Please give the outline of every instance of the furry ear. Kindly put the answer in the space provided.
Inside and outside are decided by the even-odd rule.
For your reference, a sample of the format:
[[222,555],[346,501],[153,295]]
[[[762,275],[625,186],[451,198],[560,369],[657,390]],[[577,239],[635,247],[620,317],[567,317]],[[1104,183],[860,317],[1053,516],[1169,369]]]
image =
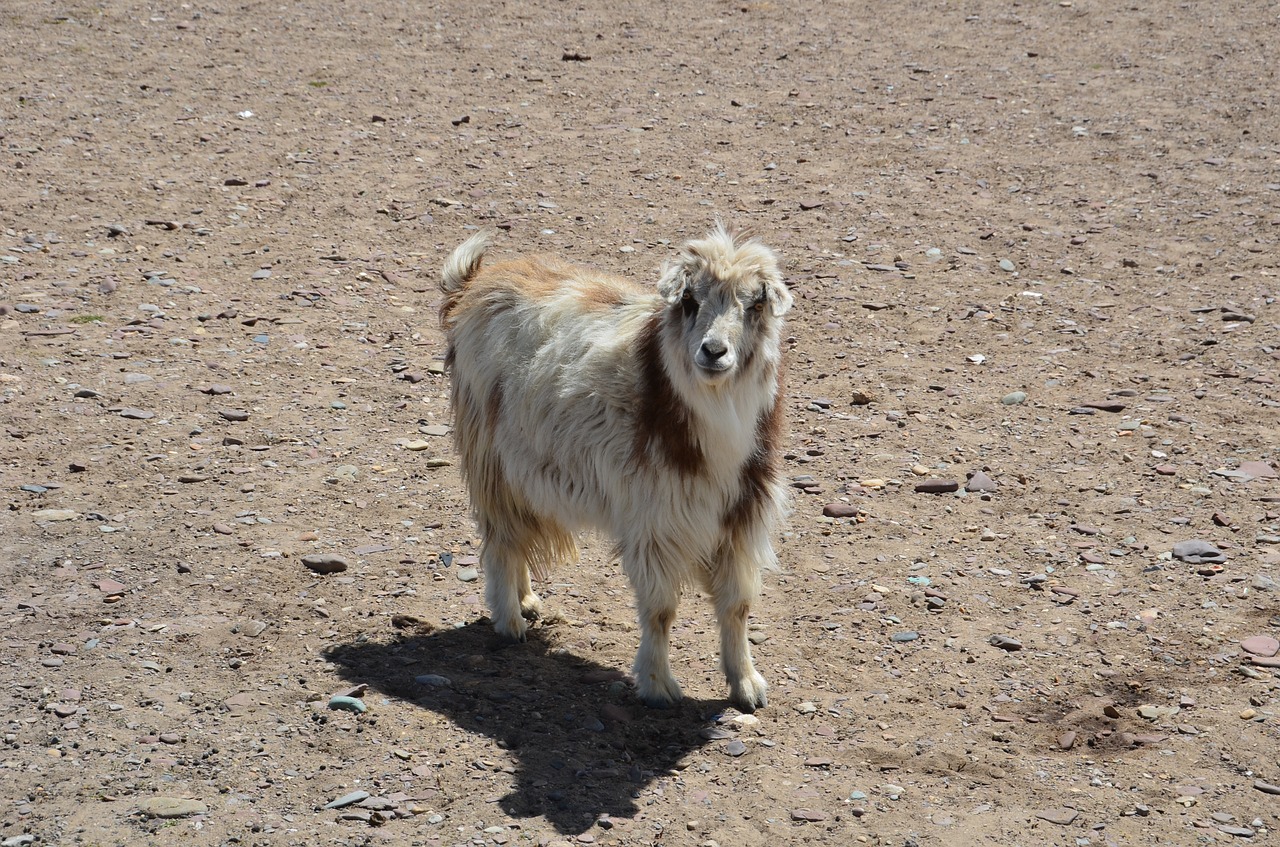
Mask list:
[[794,300],[793,296],[785,284],[779,271],[775,267],[765,272],[765,292],[772,316],[781,317],[791,308]]
[[657,284],[657,288],[660,295],[668,304],[673,305],[682,298],[688,285],[689,277],[688,271],[684,262],[666,264]]

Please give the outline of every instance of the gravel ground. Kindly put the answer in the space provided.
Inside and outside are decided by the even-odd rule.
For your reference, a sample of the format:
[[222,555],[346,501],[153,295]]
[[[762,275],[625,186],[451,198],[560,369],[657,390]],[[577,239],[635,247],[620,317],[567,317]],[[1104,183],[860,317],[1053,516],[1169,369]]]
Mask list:
[[[1280,237],[1279,21],[1274,4],[910,3],[341,2],[138,4],[8,0],[0,14],[0,579],[4,744],[0,764],[0,840],[5,846],[166,844],[1069,845],[1269,843],[1280,813],[1276,656],[1280,648],[1280,422],[1277,242]],[[625,676],[638,641],[628,586],[604,539],[584,538],[582,562],[539,588],[552,612],[523,646],[501,646],[485,621],[475,533],[452,451],[435,282],[442,258],[477,226],[499,227],[495,255],[544,250],[642,280],[718,218],[778,249],[798,301],[788,320],[787,470],[796,499],[751,630],[758,667],[771,682],[769,708],[745,717],[728,707],[709,604],[689,596],[674,633],[673,664],[688,698],[672,711],[644,709]]]

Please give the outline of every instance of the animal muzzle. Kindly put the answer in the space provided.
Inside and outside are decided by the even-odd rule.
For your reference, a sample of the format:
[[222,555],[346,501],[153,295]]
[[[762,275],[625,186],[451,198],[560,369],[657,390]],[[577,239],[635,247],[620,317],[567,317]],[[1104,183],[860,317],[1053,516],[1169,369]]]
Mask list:
[[736,357],[728,344],[722,339],[709,336],[703,340],[694,357],[695,363],[700,369],[711,375],[719,375],[731,370],[736,361]]

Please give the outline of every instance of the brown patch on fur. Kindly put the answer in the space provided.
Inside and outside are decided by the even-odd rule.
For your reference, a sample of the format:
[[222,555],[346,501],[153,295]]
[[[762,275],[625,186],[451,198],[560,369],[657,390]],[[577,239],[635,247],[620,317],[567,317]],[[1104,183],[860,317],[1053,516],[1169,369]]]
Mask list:
[[501,413],[503,398],[503,390],[501,382],[497,382],[492,388],[487,401],[486,410],[486,423],[492,436],[496,432],[498,424],[501,418]]
[[580,298],[585,306],[600,310],[606,310],[622,305],[626,300],[627,288],[610,280],[595,277],[582,280],[579,285]]
[[441,328],[447,330],[450,316],[455,310],[462,297],[465,288],[445,294],[439,309],[439,320]]
[[696,476],[704,470],[705,457],[694,436],[691,412],[678,395],[664,368],[661,346],[661,313],[652,316],[639,335],[637,355],[640,368],[640,400],[636,421],[636,440],[632,461],[641,466],[661,460],[683,477]]
[[736,502],[727,510],[722,519],[722,526],[729,538],[735,536],[759,518],[762,505],[771,495],[770,487],[778,478],[781,470],[780,459],[780,445],[785,422],[782,387],[779,383],[772,407],[759,417],[756,427],[757,448],[742,466],[739,486],[740,494]]

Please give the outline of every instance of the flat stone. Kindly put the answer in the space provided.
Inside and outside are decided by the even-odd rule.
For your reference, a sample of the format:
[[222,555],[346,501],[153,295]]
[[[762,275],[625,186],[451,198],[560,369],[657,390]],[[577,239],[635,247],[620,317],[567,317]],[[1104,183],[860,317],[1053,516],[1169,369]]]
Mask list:
[[337,798],[324,805],[324,809],[337,809],[356,804],[370,797],[370,793],[362,790],[358,790]]
[[1155,466],[1154,470],[1157,474],[1165,476],[1172,476],[1177,474],[1177,467],[1171,464],[1161,464]]
[[1059,748],[1063,750],[1070,750],[1075,744],[1078,734],[1074,731],[1067,731],[1060,735],[1057,741]]
[[1067,826],[1073,823],[1077,818],[1079,813],[1075,810],[1067,808],[1055,808],[1035,812],[1035,817],[1060,826]]
[[427,450],[431,446],[429,442],[420,439],[417,439],[406,442],[404,445],[405,449],[416,452]]
[[1273,657],[1280,652],[1280,641],[1272,637],[1263,635],[1244,638],[1239,644],[1245,652],[1264,657]]
[[245,410],[225,409],[219,410],[218,414],[227,421],[236,422],[241,422],[249,420],[249,412]]
[[1220,550],[1210,543],[1202,540],[1189,540],[1175,543],[1172,550],[1172,555],[1179,560],[1193,564],[1215,564],[1227,562],[1226,556]]
[[959,482],[955,480],[933,479],[929,479],[917,483],[914,487],[916,492],[921,493],[930,493],[934,494],[956,492],[960,486]]
[[79,513],[74,510],[66,509],[47,509],[36,511],[32,513],[32,517],[38,521],[60,522],[72,520],[79,517]]
[[320,553],[318,554],[310,554],[302,556],[302,563],[311,571],[322,574],[329,574],[342,572],[348,569],[348,561],[340,555],[328,553]]
[[1255,780],[1253,787],[1257,790],[1267,794],[1280,796],[1280,785],[1273,784],[1260,780]]
[[472,567],[465,567],[460,569],[459,569],[456,575],[458,579],[464,582],[472,582],[479,578],[478,568]]
[[143,420],[147,420],[154,417],[154,412],[144,410],[130,407],[119,409],[118,416],[128,419]]
[[104,594],[109,596],[120,595],[127,591],[127,586],[113,579],[105,579],[96,583],[96,587]]
[[1251,828],[1245,826],[1229,825],[1221,825],[1217,827],[1218,831],[1232,836],[1246,838],[1251,838],[1255,835],[1255,831]]
[[744,742],[738,739],[734,739],[729,741],[725,748],[725,753],[730,756],[735,758],[740,757],[747,752],[747,748]]
[[1019,405],[1025,402],[1028,396],[1026,392],[1020,391],[1016,391],[1008,394],[1001,398],[1001,403],[1005,405]]
[[158,796],[143,799],[139,802],[138,807],[139,812],[149,817],[168,819],[208,814],[208,805],[196,800]]
[[820,822],[826,820],[826,816],[822,813],[814,810],[806,809],[796,809],[791,811],[790,816],[793,821],[802,822]]
[[906,643],[914,641],[919,638],[919,634],[914,631],[905,631],[892,634],[891,637],[891,641],[898,643]]
[[858,507],[844,502],[834,502],[826,504],[823,508],[823,515],[832,518],[840,518],[855,517],[859,511]]
[[1238,470],[1255,478],[1275,478],[1280,475],[1269,463],[1262,461],[1245,461],[1240,463]]

